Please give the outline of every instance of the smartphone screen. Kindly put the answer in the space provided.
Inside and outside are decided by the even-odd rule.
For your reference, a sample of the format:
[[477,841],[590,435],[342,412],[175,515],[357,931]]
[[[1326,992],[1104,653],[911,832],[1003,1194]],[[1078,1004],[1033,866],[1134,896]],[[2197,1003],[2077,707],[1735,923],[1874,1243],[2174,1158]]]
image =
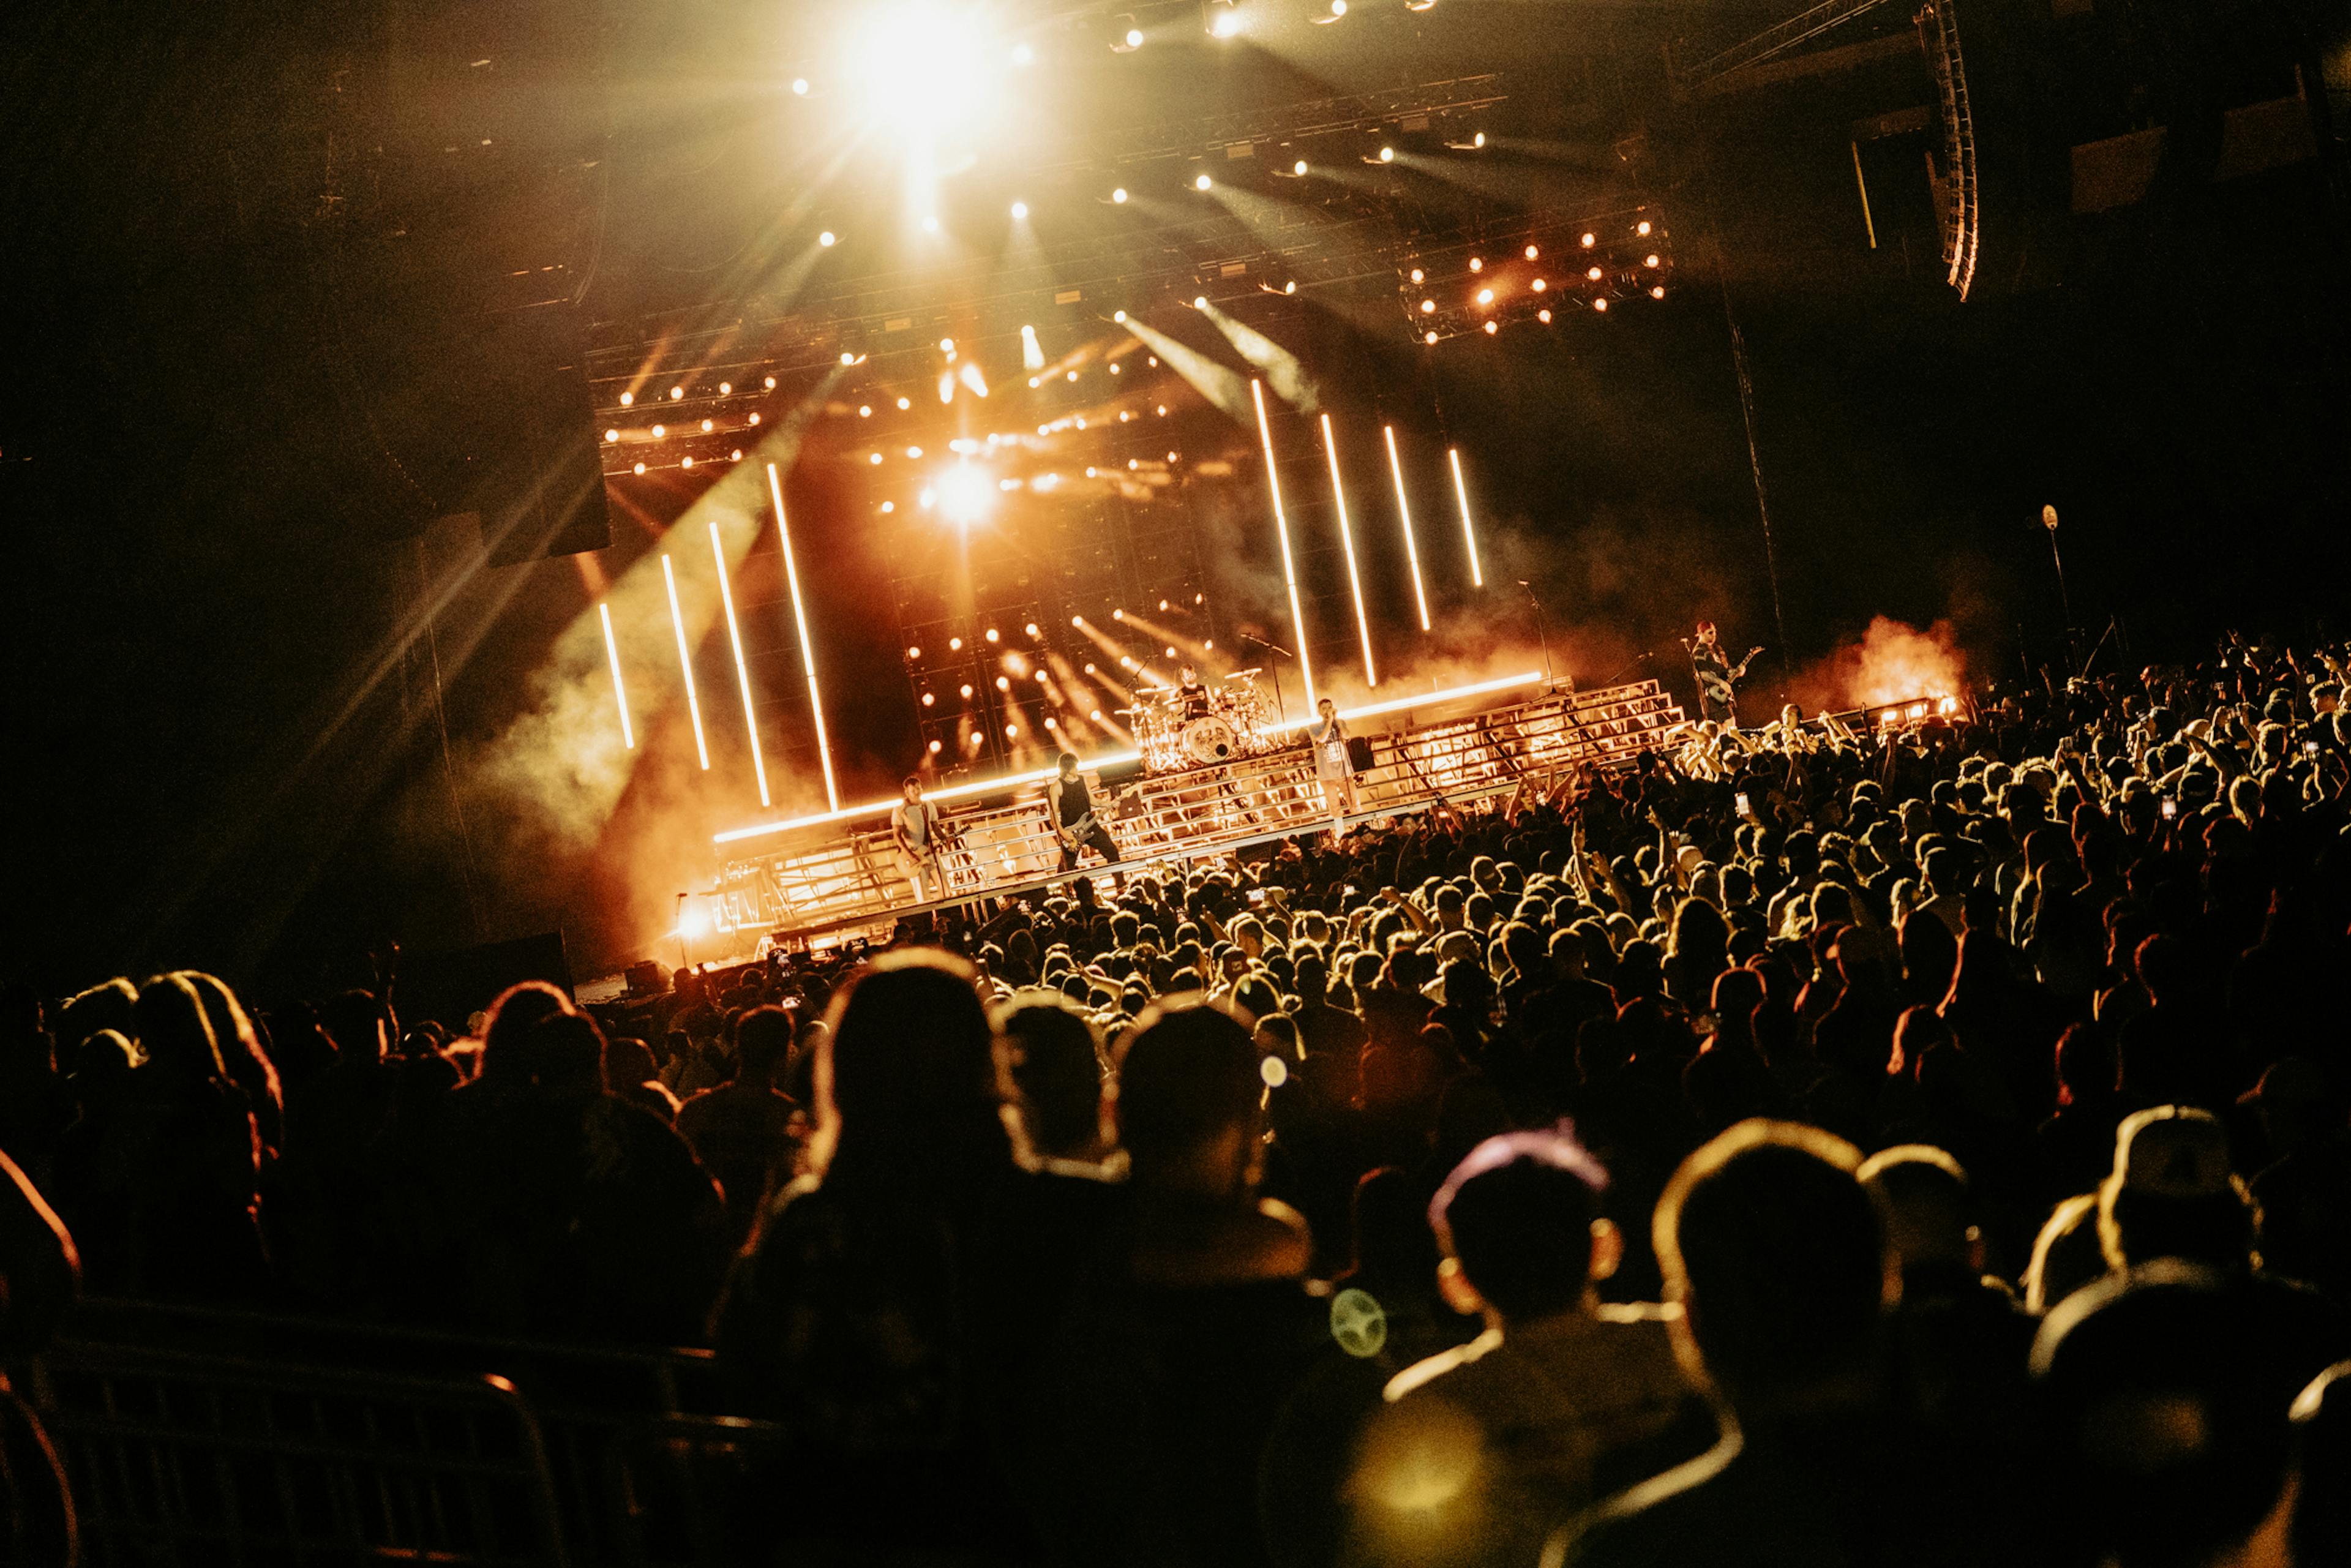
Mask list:
[[2161,816],[2167,820],[2173,820],[2177,817],[2178,802],[2171,799],[2165,799],[2161,804]]
[[1248,894],[1248,902],[1254,905],[1261,905],[1265,900],[1265,891],[1261,888],[1251,888]]
[[1740,791],[1735,794],[1735,805],[1737,812],[1742,816],[1751,813],[1750,797],[1748,792]]

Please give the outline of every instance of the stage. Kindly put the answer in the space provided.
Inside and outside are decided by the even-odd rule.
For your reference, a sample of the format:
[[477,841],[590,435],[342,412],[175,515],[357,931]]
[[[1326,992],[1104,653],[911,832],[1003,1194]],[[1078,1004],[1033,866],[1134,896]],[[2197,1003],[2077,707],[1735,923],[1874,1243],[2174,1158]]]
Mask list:
[[[1080,873],[1101,874],[1105,863],[1088,851],[1075,873],[1061,873],[1038,773],[935,790],[932,798],[947,801],[945,896],[921,901],[898,868],[886,819],[893,801],[727,835],[731,843],[772,839],[759,852],[727,861],[706,904],[711,934],[695,961],[768,947],[819,945],[885,931],[902,917],[1035,893]],[[1654,680],[1580,693],[1531,674],[1492,690],[1392,699],[1349,711],[1350,731],[1370,742],[1373,765],[1358,771],[1359,822],[1447,807],[1456,810],[1503,800],[1526,781],[1546,788],[1569,766],[1625,763],[1684,721],[1681,710]],[[1287,727],[1270,750],[1220,765],[1155,773],[1143,771],[1131,753],[1084,768],[1127,871],[1228,853],[1329,826],[1331,821],[1300,726]]]

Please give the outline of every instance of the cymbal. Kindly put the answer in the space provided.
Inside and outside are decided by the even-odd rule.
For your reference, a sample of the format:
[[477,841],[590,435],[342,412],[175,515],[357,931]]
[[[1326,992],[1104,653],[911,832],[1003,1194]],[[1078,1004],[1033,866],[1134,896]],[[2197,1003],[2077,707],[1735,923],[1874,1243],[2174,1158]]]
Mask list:
[[1228,680],[1246,680],[1250,679],[1262,673],[1261,667],[1232,671],[1222,678]]
[[1145,710],[1135,707],[1119,707],[1111,711],[1124,716],[1131,716]]
[[1163,685],[1134,687],[1135,695],[1163,695],[1172,692],[1174,688]]

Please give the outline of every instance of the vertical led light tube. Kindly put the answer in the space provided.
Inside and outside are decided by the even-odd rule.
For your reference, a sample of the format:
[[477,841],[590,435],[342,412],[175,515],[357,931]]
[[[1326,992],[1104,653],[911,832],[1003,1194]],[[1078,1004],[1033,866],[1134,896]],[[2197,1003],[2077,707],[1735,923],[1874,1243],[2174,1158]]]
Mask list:
[[1281,499],[1261,381],[1252,379],[1251,387],[1266,463],[1267,478],[1276,523],[1292,621],[1297,656],[1306,687],[1308,712],[1313,712],[1317,701],[1293,562]]
[[662,560],[673,626],[680,658],[685,693],[701,768],[706,771],[711,767],[699,710],[697,691],[691,665],[691,655],[684,628],[671,557],[664,551]]
[[1482,570],[1458,448],[1448,448],[1448,458],[1467,543],[1474,586],[1482,587]]
[[772,804],[763,758],[744,649],[731,597],[731,587],[717,523],[714,519],[708,525],[726,625],[737,675],[751,753],[761,803],[764,808]]
[[829,807],[832,810],[839,810],[839,798],[830,752],[820,685],[801,594],[777,466],[772,461],[766,465],[787,573],[788,585],[810,695],[812,715]]
[[1331,417],[1326,412],[1319,417],[1329,465],[1353,601],[1359,629],[1367,687],[1375,687],[1377,683],[1373,648],[1346,502]]
[[608,602],[600,601],[599,608],[623,737],[625,748],[632,751],[634,746],[632,722],[616,640]]
[[1409,503],[1392,425],[1383,428],[1403,527],[1410,572],[1421,629],[1426,632],[1432,628],[1417,554],[1416,535],[1409,508]]

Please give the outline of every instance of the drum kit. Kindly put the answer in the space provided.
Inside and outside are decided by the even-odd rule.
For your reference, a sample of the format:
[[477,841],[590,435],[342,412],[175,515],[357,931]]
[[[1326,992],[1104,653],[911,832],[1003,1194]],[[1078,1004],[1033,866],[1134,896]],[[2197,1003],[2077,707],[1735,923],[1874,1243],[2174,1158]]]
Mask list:
[[1235,671],[1187,700],[1182,689],[1165,685],[1137,688],[1135,706],[1116,710],[1128,721],[1145,768],[1154,773],[1218,765],[1265,753],[1273,747],[1272,724],[1265,695],[1254,685],[1260,669]]

